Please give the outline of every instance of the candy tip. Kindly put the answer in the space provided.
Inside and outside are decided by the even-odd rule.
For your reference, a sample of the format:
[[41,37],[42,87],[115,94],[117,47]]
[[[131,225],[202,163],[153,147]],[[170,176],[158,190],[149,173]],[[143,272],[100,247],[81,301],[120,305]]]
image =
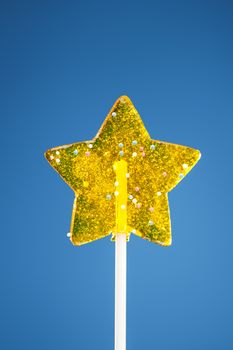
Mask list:
[[132,105],[132,102],[128,96],[127,95],[123,95],[119,97],[117,101],[118,102],[125,103],[128,102],[126,103],[131,103]]
[[47,150],[44,152],[44,156],[47,160],[48,158],[48,156],[49,150]]

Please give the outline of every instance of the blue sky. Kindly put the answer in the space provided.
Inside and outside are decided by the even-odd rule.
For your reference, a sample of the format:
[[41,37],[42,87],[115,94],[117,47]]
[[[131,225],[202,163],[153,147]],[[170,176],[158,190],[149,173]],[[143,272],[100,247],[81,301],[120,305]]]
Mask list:
[[114,244],[107,238],[79,248],[72,246],[66,236],[70,223],[73,193],[48,164],[42,154],[50,147],[89,139],[94,137],[112,105],[119,96],[125,94],[131,98],[153,138],[194,147],[202,151],[202,159],[189,175],[169,195],[174,244],[166,249],[132,236],[128,246],[128,310],[127,349],[194,350],[228,350],[233,348],[232,322],[233,314],[232,295],[233,291],[232,216],[232,125],[233,107],[232,103],[233,83],[233,5],[231,1],[100,1],[10,1],[0,3],[0,51],[1,178],[1,294],[0,347],[5,350],[90,349],[113,350],[114,290]]

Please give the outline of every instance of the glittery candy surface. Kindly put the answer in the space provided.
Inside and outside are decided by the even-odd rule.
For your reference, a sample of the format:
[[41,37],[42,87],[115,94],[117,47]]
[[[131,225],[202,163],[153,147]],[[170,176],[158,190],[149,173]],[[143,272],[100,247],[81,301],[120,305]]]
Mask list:
[[122,160],[127,163],[127,206],[122,204],[122,210],[127,210],[127,232],[125,232],[128,236],[132,233],[150,241],[166,246],[171,245],[171,230],[168,197],[167,193],[175,187],[187,174],[200,158],[200,152],[192,148],[164,142],[151,139],[136,109],[128,97],[122,96],[117,100],[96,136],[93,140],[67,145],[50,149],[45,154],[48,161],[75,193],[70,234],[70,239],[74,245],[81,245],[112,234],[116,235],[116,199],[119,194],[120,185],[116,180],[116,174],[114,170],[114,164]]

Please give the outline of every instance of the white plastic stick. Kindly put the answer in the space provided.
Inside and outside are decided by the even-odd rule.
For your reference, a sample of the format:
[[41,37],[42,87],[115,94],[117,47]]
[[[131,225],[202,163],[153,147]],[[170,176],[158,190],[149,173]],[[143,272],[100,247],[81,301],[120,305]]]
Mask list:
[[116,234],[115,245],[115,350],[126,350],[126,278],[127,256],[127,247],[126,234]]

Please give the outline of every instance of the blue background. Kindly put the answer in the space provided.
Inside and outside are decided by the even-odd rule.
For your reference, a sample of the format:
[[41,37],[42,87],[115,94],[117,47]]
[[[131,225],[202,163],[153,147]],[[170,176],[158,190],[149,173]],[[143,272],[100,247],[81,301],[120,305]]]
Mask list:
[[66,235],[69,230],[73,193],[43,158],[43,152],[51,147],[88,139],[94,136],[112,105],[120,95],[125,94],[131,98],[153,138],[190,146],[202,150],[203,157],[196,167],[169,196],[173,231],[173,245],[166,249],[132,236],[128,248],[128,310],[127,349],[227,350],[233,348],[232,323],[233,319],[232,234],[232,193],[233,43],[233,5],[232,1],[91,1],[1,1],[0,10],[1,42],[0,46],[1,106],[1,246],[0,250],[1,286],[0,349],[13,350],[113,349],[114,289],[114,245],[108,238],[79,248],[71,245]]

